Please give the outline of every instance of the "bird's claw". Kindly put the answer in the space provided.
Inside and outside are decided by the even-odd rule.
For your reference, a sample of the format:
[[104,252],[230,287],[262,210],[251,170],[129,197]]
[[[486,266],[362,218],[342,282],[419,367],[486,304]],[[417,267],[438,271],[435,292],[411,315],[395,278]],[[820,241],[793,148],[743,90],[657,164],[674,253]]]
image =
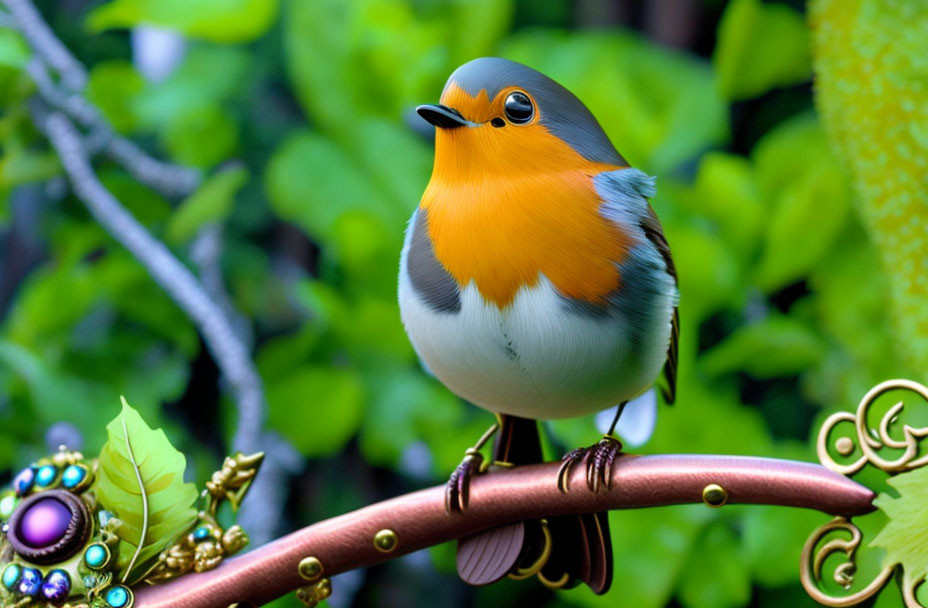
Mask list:
[[483,464],[483,457],[478,450],[471,448],[466,451],[465,457],[451,475],[445,489],[445,509],[448,514],[461,513],[466,509],[468,504],[470,483],[474,475],[480,472]]
[[586,480],[588,489],[596,494],[601,488],[611,489],[612,483],[612,471],[615,460],[621,454],[622,448],[621,441],[610,435],[606,435],[598,443],[593,446],[575,449],[569,452],[562,458],[562,462],[557,479],[558,489],[563,493],[569,493],[569,478],[571,470],[576,463],[582,461],[586,463]]

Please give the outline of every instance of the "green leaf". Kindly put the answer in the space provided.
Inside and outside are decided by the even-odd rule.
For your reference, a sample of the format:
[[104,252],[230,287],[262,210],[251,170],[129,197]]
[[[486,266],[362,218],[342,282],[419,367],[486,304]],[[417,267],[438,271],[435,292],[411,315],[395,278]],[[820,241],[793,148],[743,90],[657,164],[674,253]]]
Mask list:
[[145,81],[128,61],[112,60],[98,63],[90,71],[87,94],[90,101],[98,107],[117,131],[124,133],[132,132],[137,127],[137,118],[133,107],[145,87]]
[[104,167],[100,171],[101,180],[106,188],[143,224],[150,227],[161,224],[172,214],[172,206],[161,194],[139,182],[122,170]]
[[874,504],[888,516],[889,520],[885,526],[871,542],[871,546],[885,549],[883,567],[901,564],[903,568],[903,585],[924,579],[928,573],[928,517],[924,506],[928,500],[928,467],[923,467],[891,478],[887,481],[899,494],[898,498],[882,493],[874,500]]
[[364,394],[363,386],[357,374],[352,369],[306,365],[284,377],[268,383],[267,396],[269,407],[269,426],[282,434],[305,455],[311,457],[326,456],[339,451],[356,432],[361,422]]
[[16,69],[24,69],[30,57],[30,53],[29,48],[17,30],[5,27],[0,27],[0,66],[4,66]]
[[701,360],[702,369],[713,376],[743,370],[757,379],[767,379],[798,374],[817,364],[825,355],[826,347],[821,338],[804,322],[787,316],[772,315],[757,323],[741,326],[721,343],[706,353]]
[[88,17],[87,23],[95,32],[113,28],[124,28],[147,24],[176,29],[189,36],[223,43],[246,42],[262,36],[276,19],[278,4],[277,0],[198,0],[194,3],[183,0],[115,0],[94,9]]
[[163,82],[146,84],[146,89],[135,102],[134,110],[141,125],[146,128],[161,131],[174,120],[192,108],[221,104],[243,92],[242,83],[248,80],[253,71],[254,60],[248,52],[240,48],[200,42],[192,43],[181,65]]
[[[340,215],[352,210],[363,210],[382,222],[384,231],[398,222],[399,214],[391,209],[391,204],[378,189],[373,186],[364,171],[332,140],[308,131],[299,131],[287,138],[274,153],[268,164],[265,176],[265,185],[272,207],[281,218],[296,223],[312,237],[326,243],[335,238],[335,225]],[[403,229],[400,222],[396,229]]]
[[[594,596],[583,586],[558,594],[575,605],[596,608],[614,608],[618,605],[640,608],[663,608],[671,601],[675,583],[685,572],[691,548],[713,513],[703,505],[687,505],[670,508],[666,507],[647,509],[610,511],[609,516],[616,567],[614,573],[613,592],[602,596]],[[617,590],[622,600],[617,601]],[[718,573],[712,572],[713,580]]]
[[171,544],[195,522],[197,512],[194,506],[198,493],[194,485],[183,481],[186,464],[185,456],[175,449],[162,431],[149,428],[138,413],[122,398],[122,412],[107,427],[108,439],[99,453],[99,465],[94,490],[101,504],[116,515],[121,522],[116,531],[120,538],[118,563],[122,580],[132,581],[160,551]]
[[[442,82],[456,65],[450,64],[448,46],[461,36],[482,47],[497,35],[494,23],[482,23],[478,31],[455,31],[454,15],[457,9],[475,2],[434,3],[427,16],[415,14],[413,3],[390,0],[360,0],[356,2],[337,0],[291,0],[285,4],[284,43],[287,70],[295,93],[305,111],[322,131],[347,139],[352,137],[358,119],[363,116],[398,118],[416,104],[437,96]],[[495,10],[488,10],[484,17],[491,20],[499,18]]]
[[717,43],[713,58],[720,90],[727,99],[736,100],[754,97],[776,87],[791,85],[808,80],[811,76],[810,37],[802,15],[784,4],[763,2],[759,0],[735,0],[728,4],[719,26]]
[[215,165],[231,156],[237,145],[239,136],[237,123],[229,113],[217,104],[206,104],[197,106],[188,107],[172,117],[161,134],[162,141],[174,159],[181,163],[201,167],[209,167]]
[[[446,7],[450,15],[446,21],[449,25],[449,45],[452,55],[452,63],[458,65],[477,57],[492,55],[496,43],[510,28],[515,6],[513,0],[470,0],[461,2],[449,2]],[[532,10],[538,10],[534,5]]]
[[711,218],[719,228],[719,232],[739,253],[739,259],[749,258],[758,247],[758,237],[762,228],[765,210],[757,184],[753,168],[748,160],[743,157],[719,152],[711,152],[704,155],[701,159],[694,187],[693,213]]
[[726,608],[747,605],[751,595],[751,584],[750,571],[743,554],[743,549],[731,528],[723,521],[717,521],[706,527],[697,541],[699,548],[689,553],[689,560],[682,569],[682,575],[679,585],[678,597],[686,608]]
[[762,254],[752,279],[763,291],[773,291],[802,277],[826,254],[844,226],[851,205],[851,195],[845,174],[830,150],[819,123],[811,116],[801,116],[785,122],[763,138],[753,151],[759,187],[767,196],[770,207]]
[[[694,222],[666,222],[665,231],[673,252],[679,278],[681,302],[685,302],[684,314],[689,318],[698,321],[719,308],[732,304],[741,293],[739,259],[717,235]],[[666,196],[659,191],[658,198]]]
[[762,505],[752,505],[744,510],[742,520],[742,535],[744,550],[751,563],[754,580],[767,587],[779,587],[795,581],[797,576],[796,557],[801,553],[810,531],[818,526],[822,516],[811,510]]
[[55,154],[39,152],[27,149],[10,150],[0,158],[0,190],[27,183],[47,180],[60,174],[61,170],[60,163]]
[[223,220],[231,212],[236,194],[248,181],[249,173],[243,166],[236,166],[218,171],[205,180],[197,190],[183,201],[171,217],[166,229],[168,237],[176,243],[188,241],[206,224]]

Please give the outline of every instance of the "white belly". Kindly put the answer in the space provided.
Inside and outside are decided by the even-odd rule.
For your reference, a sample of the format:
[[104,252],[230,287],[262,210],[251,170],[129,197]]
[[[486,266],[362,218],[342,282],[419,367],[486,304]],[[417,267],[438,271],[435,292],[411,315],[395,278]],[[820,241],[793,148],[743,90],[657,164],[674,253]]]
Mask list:
[[569,310],[548,280],[542,276],[535,287],[520,290],[512,304],[504,310],[486,302],[472,283],[461,291],[461,307],[459,312],[438,312],[428,306],[414,291],[406,272],[404,259],[401,267],[399,293],[402,320],[415,350],[439,380],[460,397],[491,411],[535,419],[551,419],[583,415],[598,411],[641,394],[654,382],[665,362],[670,334],[670,315],[675,303],[672,292],[662,304],[668,314],[653,331],[651,338],[634,353],[628,339],[627,320],[619,316],[595,316]]

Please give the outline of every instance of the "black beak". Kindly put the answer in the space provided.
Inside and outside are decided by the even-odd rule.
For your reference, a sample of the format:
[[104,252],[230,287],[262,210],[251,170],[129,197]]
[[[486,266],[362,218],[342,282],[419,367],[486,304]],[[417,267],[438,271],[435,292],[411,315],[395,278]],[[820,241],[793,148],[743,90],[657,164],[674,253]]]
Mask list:
[[424,119],[431,124],[437,127],[447,129],[460,127],[466,125],[466,119],[456,110],[443,105],[421,105],[416,108],[417,113]]

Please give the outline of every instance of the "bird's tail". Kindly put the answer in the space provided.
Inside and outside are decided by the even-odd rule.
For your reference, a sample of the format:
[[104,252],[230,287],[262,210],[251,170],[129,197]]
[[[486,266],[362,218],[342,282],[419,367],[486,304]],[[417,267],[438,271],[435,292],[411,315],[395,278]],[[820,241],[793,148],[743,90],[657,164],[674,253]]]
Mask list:
[[[466,582],[476,585],[490,584],[508,575],[516,579],[537,576],[542,583],[552,588],[571,588],[582,582],[588,585],[594,593],[601,594],[607,592],[612,582],[613,562],[607,512],[592,514],[559,516],[539,521],[519,522],[498,527],[460,540],[457,557],[458,574]],[[502,416],[500,429],[494,449],[494,461],[514,465],[532,464],[543,460],[537,421],[510,416]]]

